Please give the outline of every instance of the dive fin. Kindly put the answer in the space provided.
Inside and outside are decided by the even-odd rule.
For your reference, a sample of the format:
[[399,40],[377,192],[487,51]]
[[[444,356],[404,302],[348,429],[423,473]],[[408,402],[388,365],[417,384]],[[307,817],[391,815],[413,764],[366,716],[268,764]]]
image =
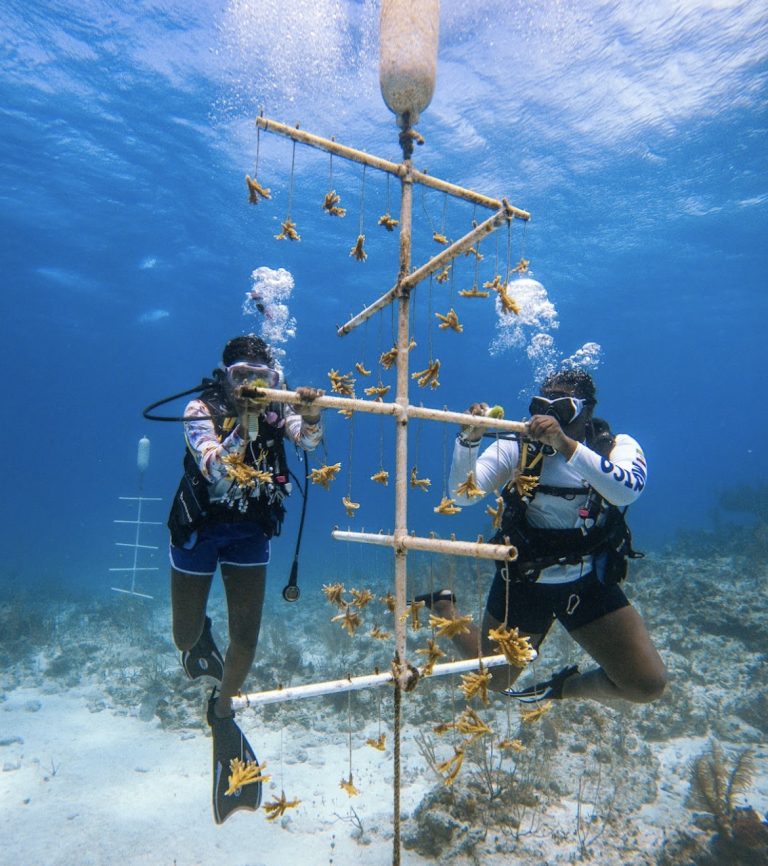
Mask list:
[[212,806],[216,824],[221,824],[234,812],[240,809],[255,811],[260,807],[262,796],[262,782],[256,782],[242,786],[230,795],[225,794],[229,786],[230,762],[233,758],[240,758],[245,764],[258,761],[249,743],[232,716],[221,719],[215,715],[216,690],[214,689],[208,702],[207,719],[212,731],[213,749],[213,773]]

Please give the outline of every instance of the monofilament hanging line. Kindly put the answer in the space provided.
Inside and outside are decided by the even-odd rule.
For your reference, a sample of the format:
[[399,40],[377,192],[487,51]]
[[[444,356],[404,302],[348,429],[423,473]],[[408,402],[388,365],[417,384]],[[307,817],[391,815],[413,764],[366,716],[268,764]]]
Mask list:
[[289,184],[288,204],[287,209],[287,219],[291,221],[292,211],[292,202],[294,186],[296,142],[293,141],[292,148],[292,153],[291,168]]
[[[509,286],[512,264],[511,265],[512,258],[512,224],[510,220],[507,226],[507,244],[506,267],[505,286]],[[498,235],[497,240],[498,242]]]

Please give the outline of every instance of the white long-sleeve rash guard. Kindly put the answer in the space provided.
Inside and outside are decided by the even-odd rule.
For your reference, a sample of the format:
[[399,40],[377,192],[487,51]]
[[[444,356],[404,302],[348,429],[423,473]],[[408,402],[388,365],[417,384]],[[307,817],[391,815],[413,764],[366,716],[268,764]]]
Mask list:
[[[612,505],[627,506],[634,502],[644,489],[647,476],[647,466],[641,447],[635,439],[626,434],[617,434],[609,458],[604,458],[580,442],[570,460],[558,453],[544,457],[540,485],[572,488],[584,487],[584,495],[568,499],[540,492],[535,495],[526,512],[527,521],[534,527],[556,529],[579,528],[583,525],[578,510],[585,506],[590,486]],[[486,494],[501,489],[513,479],[519,463],[519,444],[516,440],[499,439],[491,444],[480,455],[478,446],[466,446],[457,441],[454,451],[449,483],[453,498],[461,506],[474,505],[485,497],[471,498],[455,494],[457,486],[465,481],[469,472],[473,470],[477,486]],[[559,583],[577,579],[584,573],[585,565],[591,565],[591,558],[587,558],[579,565],[556,565],[542,571],[539,583]]]

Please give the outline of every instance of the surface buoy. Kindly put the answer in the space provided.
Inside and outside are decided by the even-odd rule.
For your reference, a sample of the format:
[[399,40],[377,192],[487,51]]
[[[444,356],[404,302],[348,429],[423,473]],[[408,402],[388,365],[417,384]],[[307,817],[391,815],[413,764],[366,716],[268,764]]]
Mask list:
[[398,124],[404,129],[417,123],[420,114],[430,103],[435,88],[439,26],[439,0],[382,0],[380,23],[380,88],[386,105],[396,115]]

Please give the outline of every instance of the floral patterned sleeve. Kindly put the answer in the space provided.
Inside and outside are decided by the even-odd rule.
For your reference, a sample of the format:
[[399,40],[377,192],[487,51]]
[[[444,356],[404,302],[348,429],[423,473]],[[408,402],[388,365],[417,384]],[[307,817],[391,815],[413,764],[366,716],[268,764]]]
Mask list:
[[311,451],[315,449],[322,439],[323,433],[322,418],[315,424],[311,424],[305,421],[301,416],[294,412],[290,405],[286,405],[285,427],[288,438],[299,447],[306,451]]
[[242,454],[247,443],[237,432],[237,427],[225,438],[220,442],[216,434],[215,427],[209,416],[209,408],[201,400],[193,400],[186,406],[185,417],[193,419],[184,422],[184,429],[187,446],[203,476],[208,482],[213,483],[225,476],[227,468],[222,459],[230,454]]

